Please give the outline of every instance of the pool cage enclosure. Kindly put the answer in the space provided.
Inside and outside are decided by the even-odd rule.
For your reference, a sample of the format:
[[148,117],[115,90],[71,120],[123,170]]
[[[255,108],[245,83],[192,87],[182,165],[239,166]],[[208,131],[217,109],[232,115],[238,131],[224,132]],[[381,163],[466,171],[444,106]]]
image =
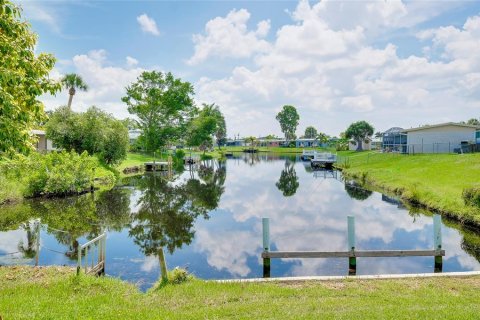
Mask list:
[[405,129],[398,127],[393,127],[383,133],[382,142],[382,150],[385,152],[408,153],[407,140],[407,134],[403,132]]

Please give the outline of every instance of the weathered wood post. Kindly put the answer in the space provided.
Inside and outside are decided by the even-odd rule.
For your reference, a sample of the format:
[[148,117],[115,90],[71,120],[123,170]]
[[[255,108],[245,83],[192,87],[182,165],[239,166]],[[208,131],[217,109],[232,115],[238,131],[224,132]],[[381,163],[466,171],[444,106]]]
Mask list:
[[161,246],[158,252],[159,263],[161,272],[161,277],[163,282],[168,282],[168,270],[164,253],[164,249]]
[[438,214],[434,214],[433,217],[434,245],[434,249],[436,252],[436,254],[434,258],[434,272],[442,272],[443,263],[443,259],[440,251],[442,250],[442,246],[441,225],[441,216]]
[[[269,222],[269,218],[262,218],[263,249],[265,253],[270,251],[270,239]],[[265,278],[269,278],[270,276],[271,264],[271,259],[269,258],[264,258],[263,261],[263,277]]]
[[38,266],[39,264],[40,246],[40,237],[41,235],[40,230],[41,224],[40,219],[37,219],[35,222],[36,241],[35,256],[35,266]]
[[347,217],[348,227],[348,251],[350,251],[351,255],[349,258],[349,275],[355,275],[356,273],[356,267],[355,246],[355,217],[353,216],[349,216]]

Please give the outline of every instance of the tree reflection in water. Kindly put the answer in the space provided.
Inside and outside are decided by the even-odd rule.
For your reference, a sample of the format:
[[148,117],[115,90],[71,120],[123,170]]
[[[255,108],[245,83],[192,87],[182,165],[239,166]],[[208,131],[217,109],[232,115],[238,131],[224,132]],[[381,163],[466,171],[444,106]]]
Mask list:
[[290,161],[287,159],[285,163],[285,166],[281,173],[279,180],[276,184],[277,188],[282,192],[283,196],[287,197],[292,196],[295,194],[299,186],[299,179],[294,168],[295,163]]
[[354,199],[362,201],[367,199],[374,193],[371,191],[363,188],[355,182],[353,181],[346,181],[345,184],[345,190],[350,197]]
[[142,192],[137,204],[139,208],[134,215],[134,221],[130,229],[129,234],[145,255],[158,255],[162,272],[162,277],[165,277],[166,265],[164,259],[164,247],[171,254],[178,248],[191,243],[195,233],[193,229],[194,222],[200,216],[208,220],[210,211],[217,208],[220,198],[224,191],[224,185],[226,173],[224,164],[211,162],[210,166],[200,165],[198,169],[197,176],[184,181],[169,181],[154,173],[147,174],[137,181],[136,187]]

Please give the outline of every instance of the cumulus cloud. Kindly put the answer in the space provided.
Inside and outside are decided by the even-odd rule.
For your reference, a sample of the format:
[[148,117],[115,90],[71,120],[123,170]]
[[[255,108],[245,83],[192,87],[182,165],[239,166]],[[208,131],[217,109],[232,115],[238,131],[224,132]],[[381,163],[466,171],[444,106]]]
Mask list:
[[160,36],[160,32],[154,19],[149,17],[147,14],[143,14],[137,17],[137,21],[144,32],[152,34],[156,36]]
[[205,35],[197,34],[193,36],[193,41],[195,45],[194,54],[186,63],[193,65],[201,63],[210,57],[223,57],[225,56],[239,58],[245,58],[249,57],[254,53],[268,51],[270,47],[269,43],[263,39],[268,33],[270,29],[270,21],[266,20],[262,21],[257,24],[257,29],[249,31],[247,25],[250,18],[250,13],[244,9],[239,10],[233,10],[228,13],[226,17],[217,17],[207,22],[205,29]]
[[[376,44],[379,34],[391,33],[424,21],[432,17],[427,8],[437,14],[446,8],[443,4],[431,3],[420,6],[398,1],[383,1],[343,3],[324,1],[312,5],[305,1],[300,1],[295,11],[291,13],[292,23],[280,26],[272,43],[262,44],[263,50],[251,50],[245,56],[252,56],[252,65],[233,67],[231,75],[223,78],[202,77],[196,84],[197,97],[203,101],[213,101],[224,107],[229,128],[235,133],[260,135],[272,133],[281,134],[275,116],[283,104],[292,104],[296,106],[301,116],[299,132],[309,125],[314,125],[330,134],[338,135],[351,122],[362,119],[372,122],[381,131],[393,126],[411,127],[424,123],[418,119],[427,119],[431,122],[458,121],[478,115],[473,111],[480,106],[478,93],[480,64],[475,48],[480,48],[480,16],[469,17],[461,28],[450,26],[420,31],[416,41],[424,42],[423,52],[404,57],[398,53],[398,45],[391,41],[381,45]],[[234,58],[239,56],[219,46],[211,46],[219,51],[206,49],[204,55],[200,49],[190,61],[203,61],[215,53]],[[239,119],[239,111],[243,116],[254,110],[258,117],[253,120]],[[203,36],[195,42],[196,48],[208,42]],[[217,18],[211,21],[224,21],[228,18]],[[251,17],[245,14],[244,21]],[[241,29],[246,32],[245,25]]]
[[[94,105],[107,111],[119,118],[124,118],[129,116],[126,106],[121,100],[125,93],[125,87],[134,82],[144,69],[137,66],[138,61],[130,57],[126,57],[127,67],[112,66],[108,60],[108,55],[106,51],[102,50],[93,50],[85,54],[75,55],[71,60],[72,64],[69,68],[69,72],[74,72],[79,74],[89,86],[89,90],[85,92],[79,92],[75,95],[72,106],[73,110],[78,111],[84,111],[89,107]],[[44,97],[43,101],[48,109],[52,109],[62,105],[66,105],[68,98],[68,93],[64,91],[54,97]],[[60,78],[66,71],[55,69],[54,76]]]

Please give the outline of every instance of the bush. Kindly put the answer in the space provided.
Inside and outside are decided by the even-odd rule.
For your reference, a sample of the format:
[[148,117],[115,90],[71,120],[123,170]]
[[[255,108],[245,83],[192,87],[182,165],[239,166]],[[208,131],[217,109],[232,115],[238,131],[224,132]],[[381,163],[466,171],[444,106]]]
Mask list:
[[468,188],[465,188],[462,193],[462,197],[464,201],[465,205],[480,207],[480,187],[472,187]]
[[[63,195],[79,193],[89,190],[93,185],[95,174],[95,169],[99,168],[99,163],[97,158],[89,156],[86,151],[79,155],[73,151],[69,152],[64,151],[60,152],[54,152],[45,154],[33,153],[28,157],[18,155],[16,159],[9,161],[3,166],[4,174],[7,172],[6,176],[9,181],[18,181],[25,186],[22,196],[29,197],[44,195]],[[108,180],[115,179],[113,173],[109,172],[105,175],[111,175],[111,177],[104,177]]]

